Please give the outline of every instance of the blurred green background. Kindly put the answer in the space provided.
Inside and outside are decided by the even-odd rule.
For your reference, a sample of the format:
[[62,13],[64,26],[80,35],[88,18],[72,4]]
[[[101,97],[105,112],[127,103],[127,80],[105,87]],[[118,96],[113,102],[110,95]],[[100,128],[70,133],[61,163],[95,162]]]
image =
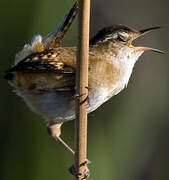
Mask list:
[[[88,130],[88,158],[93,162],[90,166],[91,174],[90,180],[169,180],[169,63],[168,59],[169,45],[169,0],[144,0],[140,1],[134,0],[93,0],[91,3],[91,36],[95,34],[100,28],[113,24],[125,24],[138,29],[146,28],[154,26],[163,26],[164,28],[142,37],[135,44],[145,45],[163,50],[168,53],[165,55],[148,52],[143,55],[137,63],[127,88],[117,96],[113,98],[102,106],[96,111],[89,115]],[[18,97],[13,93],[11,88],[3,78],[3,71],[13,64],[15,53],[22,48],[25,43],[31,41],[33,35],[41,33],[43,36],[53,29],[62,19],[74,2],[69,0],[47,0],[31,0],[27,1],[23,0],[7,1],[1,0],[0,5],[1,9],[0,14],[0,48],[1,54],[0,69],[1,73],[0,80],[1,87],[0,108],[0,180],[13,180],[17,179],[32,180],[53,180],[59,179],[63,180],[74,179],[67,170],[73,163],[73,158],[66,152],[47,135],[45,124],[42,118],[29,110],[21,98]],[[67,122],[62,129],[62,135],[67,143],[73,146],[74,122]],[[76,45],[77,39],[77,24],[76,20],[71,29],[64,40],[64,44],[68,46]]]

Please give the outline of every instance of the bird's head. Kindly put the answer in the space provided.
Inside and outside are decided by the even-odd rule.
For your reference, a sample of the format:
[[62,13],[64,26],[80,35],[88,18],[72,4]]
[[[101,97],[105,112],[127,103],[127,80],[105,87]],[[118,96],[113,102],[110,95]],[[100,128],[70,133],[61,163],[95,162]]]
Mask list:
[[159,27],[154,27],[146,29],[140,30],[136,30],[132,28],[122,25],[111,25],[113,26],[107,27],[98,32],[90,41],[90,45],[98,46],[99,45],[107,43],[111,43],[114,48],[116,48],[120,49],[124,47],[128,47],[132,49],[137,52],[138,51],[155,51],[153,52],[163,53],[163,52],[157,49],[151,48],[150,47],[136,46],[133,45],[132,42],[139,37],[153,30],[161,28]]

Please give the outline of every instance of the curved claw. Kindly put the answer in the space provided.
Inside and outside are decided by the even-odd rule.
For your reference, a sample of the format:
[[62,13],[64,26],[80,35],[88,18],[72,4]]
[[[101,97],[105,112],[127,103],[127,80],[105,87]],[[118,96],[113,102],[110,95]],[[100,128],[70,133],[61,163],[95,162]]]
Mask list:
[[87,160],[79,165],[81,166],[79,167],[85,166],[85,169],[83,173],[77,173],[76,170],[74,163],[69,169],[69,172],[74,176],[81,179],[82,180],[88,178],[90,175],[90,171],[88,167],[88,163],[89,164],[92,162],[88,160]]
[[74,101],[75,100],[85,95],[87,96],[85,98],[85,99],[80,102],[80,105],[83,105],[86,101],[86,105],[88,108],[89,104],[89,88],[87,87],[85,87],[87,90],[88,91],[87,94],[86,93],[79,95],[80,94],[75,94],[73,97]]

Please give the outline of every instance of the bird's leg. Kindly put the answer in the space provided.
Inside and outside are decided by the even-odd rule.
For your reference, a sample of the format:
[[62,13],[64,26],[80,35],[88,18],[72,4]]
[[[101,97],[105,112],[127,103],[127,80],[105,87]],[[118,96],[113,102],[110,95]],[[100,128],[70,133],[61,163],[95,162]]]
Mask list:
[[49,125],[47,128],[47,129],[49,133],[57,142],[63,146],[66,151],[70,153],[74,156],[75,153],[74,152],[72,149],[73,148],[71,148],[62,140],[60,136],[61,134],[61,127],[62,123],[58,123],[58,124]]
[[[48,132],[58,143],[62,145],[65,150],[70,153],[74,156],[75,154],[75,152],[62,140],[60,136],[61,134],[61,127],[62,123],[57,123],[59,124],[53,124],[48,126],[47,128]],[[89,177],[89,170],[87,165],[91,163],[89,160],[86,160],[85,162],[80,165],[81,166],[85,166],[86,168],[84,172],[80,174],[76,173],[75,166],[73,165],[69,168],[69,172],[76,177],[81,177],[79,178],[84,179],[88,177]]]

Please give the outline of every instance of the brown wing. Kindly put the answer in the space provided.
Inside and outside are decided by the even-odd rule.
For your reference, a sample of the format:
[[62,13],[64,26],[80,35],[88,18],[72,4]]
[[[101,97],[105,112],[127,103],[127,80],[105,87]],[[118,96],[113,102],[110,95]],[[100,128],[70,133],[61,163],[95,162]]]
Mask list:
[[6,80],[9,76],[11,79],[11,74],[15,73],[17,77],[17,84],[21,85],[23,87],[31,89],[51,90],[55,89],[59,90],[63,90],[63,89],[67,90],[75,86],[75,70],[76,62],[75,64],[76,58],[76,49],[74,48],[64,48],[60,47],[55,49],[46,51],[44,52],[31,54],[14,66],[6,71],[5,79],[6,77]]
[[43,72],[52,72],[66,74],[70,74],[74,73],[75,63],[75,48],[65,48],[60,47],[60,48],[53,49],[37,53],[34,53],[28,56],[21,61],[20,61],[14,66],[6,71],[6,73],[11,72],[17,72],[21,71],[28,72],[34,72],[38,73]]

